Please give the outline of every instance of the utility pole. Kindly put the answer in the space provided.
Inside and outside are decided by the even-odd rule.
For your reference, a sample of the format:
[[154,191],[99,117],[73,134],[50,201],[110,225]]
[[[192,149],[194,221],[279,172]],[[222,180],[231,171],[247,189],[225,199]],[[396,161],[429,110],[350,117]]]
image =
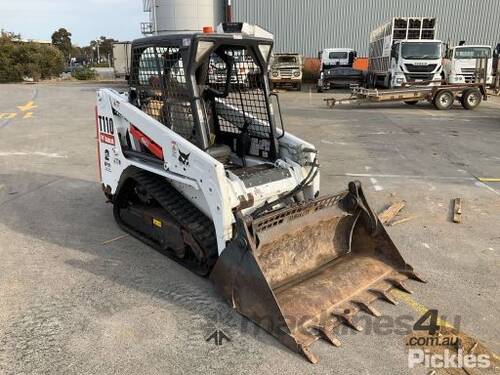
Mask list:
[[232,22],[232,0],[226,0],[226,8],[225,21],[228,23]]
[[157,14],[157,9],[158,7],[156,3],[156,0],[152,0],[152,14],[153,30],[153,35],[158,35],[158,31]]

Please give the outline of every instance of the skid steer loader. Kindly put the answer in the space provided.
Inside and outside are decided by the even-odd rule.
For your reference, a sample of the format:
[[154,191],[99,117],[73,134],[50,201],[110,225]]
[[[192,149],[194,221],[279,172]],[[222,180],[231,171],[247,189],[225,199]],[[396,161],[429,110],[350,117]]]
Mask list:
[[101,179],[104,193],[113,206],[114,217],[122,229],[201,275],[209,276],[230,305],[273,335],[289,348],[304,355],[312,362],[318,361],[309,346],[321,337],[335,345],[340,344],[333,331],[341,322],[360,330],[352,318],[361,310],[376,316],[380,315],[372,305],[377,298],[396,303],[389,292],[393,287],[408,291],[404,283],[409,278],[422,281],[405,261],[366,201],[359,182],[351,182],[346,190],[337,194],[319,197],[319,164],[315,147],[285,131],[280,113],[279,101],[270,94],[268,66],[273,44],[272,35],[256,26],[245,24],[226,24],[219,26],[216,33],[174,34],[140,39],[133,42],[131,72],[128,92],[121,94],[108,88],[97,91],[96,120]]

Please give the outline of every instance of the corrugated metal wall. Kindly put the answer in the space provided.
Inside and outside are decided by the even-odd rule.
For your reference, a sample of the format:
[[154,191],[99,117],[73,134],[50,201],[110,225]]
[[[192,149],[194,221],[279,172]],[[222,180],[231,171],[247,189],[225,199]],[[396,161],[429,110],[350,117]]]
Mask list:
[[500,0],[233,0],[234,16],[235,21],[242,21],[257,24],[274,33],[276,41],[276,52],[298,52],[308,56],[316,56],[319,50],[329,47],[347,47],[357,49],[361,55],[366,55],[368,51],[369,35],[372,29],[393,17],[400,16],[404,17],[414,16],[437,17],[437,37],[445,42],[449,40],[456,43],[462,39],[470,43],[495,45],[500,42]]

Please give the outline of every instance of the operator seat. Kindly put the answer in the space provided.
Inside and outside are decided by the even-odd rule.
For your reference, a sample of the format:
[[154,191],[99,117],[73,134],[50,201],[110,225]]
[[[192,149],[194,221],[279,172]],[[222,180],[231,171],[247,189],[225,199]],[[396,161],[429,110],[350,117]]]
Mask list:
[[213,145],[209,147],[206,151],[208,155],[209,155],[220,162],[225,165],[229,163],[230,159],[231,152],[231,148],[227,145],[223,144],[213,144]]

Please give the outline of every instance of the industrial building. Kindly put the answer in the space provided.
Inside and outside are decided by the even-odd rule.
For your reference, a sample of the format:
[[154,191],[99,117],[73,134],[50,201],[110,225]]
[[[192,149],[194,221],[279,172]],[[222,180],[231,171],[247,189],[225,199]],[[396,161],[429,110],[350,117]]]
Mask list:
[[494,46],[500,42],[500,8],[498,0],[455,0],[451,3],[445,0],[262,0],[143,0],[145,11],[149,13],[149,22],[142,24],[142,32],[148,34],[160,34],[164,32],[201,30],[202,26],[218,24],[226,17],[225,7],[232,6],[232,20],[257,24],[275,34],[275,51],[280,52],[297,52],[307,56],[316,56],[321,49],[329,47],[345,47],[354,48],[362,54],[368,54],[369,34],[374,28],[393,17],[437,17],[437,38],[446,42],[457,43],[462,40],[472,44],[488,44]]

